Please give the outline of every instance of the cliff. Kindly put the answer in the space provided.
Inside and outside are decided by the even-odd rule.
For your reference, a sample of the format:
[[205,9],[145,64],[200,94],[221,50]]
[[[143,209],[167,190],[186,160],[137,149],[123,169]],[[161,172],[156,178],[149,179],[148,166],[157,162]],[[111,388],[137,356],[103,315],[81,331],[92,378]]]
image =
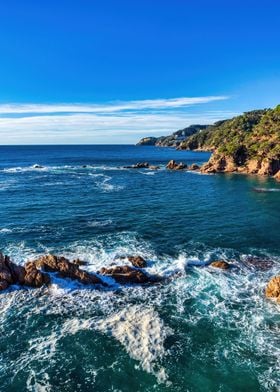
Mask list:
[[[273,109],[253,111],[215,125],[207,130],[207,134],[199,145],[199,148],[206,149],[211,149],[214,151],[209,161],[201,168],[202,172],[210,173],[221,172],[234,172],[263,175],[268,176],[275,176],[276,179],[280,179],[280,105]],[[191,144],[193,146],[194,141],[189,140],[180,147],[185,148]]]

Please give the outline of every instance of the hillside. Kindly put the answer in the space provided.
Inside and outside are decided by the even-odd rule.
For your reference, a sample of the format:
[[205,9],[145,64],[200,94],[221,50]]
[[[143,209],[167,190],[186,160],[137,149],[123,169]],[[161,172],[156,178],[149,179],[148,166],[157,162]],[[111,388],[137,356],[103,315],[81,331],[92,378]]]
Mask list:
[[203,125],[195,124],[182,129],[177,131],[168,136],[162,136],[158,138],[152,137],[146,137],[141,139],[137,144],[138,145],[154,145],[162,147],[178,147],[182,141],[183,141],[188,137],[202,131],[208,127],[208,125]]
[[192,149],[213,150],[213,154],[208,162],[202,167],[202,171],[207,172],[235,172],[248,173],[280,177],[280,105],[274,109],[258,110],[246,113],[235,118],[217,123],[198,134],[192,136],[180,144],[179,148],[184,149]]

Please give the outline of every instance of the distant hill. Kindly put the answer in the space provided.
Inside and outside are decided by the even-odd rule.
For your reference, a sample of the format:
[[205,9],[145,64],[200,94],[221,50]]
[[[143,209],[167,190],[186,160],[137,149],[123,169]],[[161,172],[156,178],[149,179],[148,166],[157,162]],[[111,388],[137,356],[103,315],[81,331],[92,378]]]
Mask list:
[[162,147],[178,147],[182,141],[183,141],[188,137],[207,128],[209,126],[207,125],[201,125],[195,124],[182,129],[177,131],[168,136],[163,136],[158,138],[152,137],[146,137],[140,140],[137,144],[138,145],[154,145]]

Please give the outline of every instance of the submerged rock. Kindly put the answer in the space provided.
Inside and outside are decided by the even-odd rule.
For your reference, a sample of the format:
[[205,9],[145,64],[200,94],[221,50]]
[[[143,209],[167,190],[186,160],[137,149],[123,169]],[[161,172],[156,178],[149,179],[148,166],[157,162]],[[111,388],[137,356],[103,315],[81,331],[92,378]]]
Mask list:
[[232,266],[230,264],[226,262],[221,260],[216,260],[218,261],[214,261],[210,263],[210,266],[216,268],[222,269],[226,270],[224,269],[228,269]]
[[106,285],[102,280],[95,275],[79,269],[79,265],[75,264],[64,257],[60,257],[53,255],[45,255],[32,262],[37,268],[40,268],[47,272],[58,272],[61,277],[76,280],[84,284],[97,284]]
[[188,166],[183,163],[182,162],[178,163],[174,160],[170,160],[166,166],[167,169],[172,170],[183,170],[188,168]]
[[266,297],[269,298],[275,298],[280,304],[280,276],[276,276],[272,278],[267,285],[265,292]]
[[118,283],[123,284],[143,284],[159,282],[160,278],[156,276],[150,276],[138,269],[125,265],[123,266],[118,266],[107,268],[103,267],[99,272],[100,274],[111,277]]
[[155,170],[159,169],[159,166],[151,165],[147,162],[139,162],[135,164],[134,165],[124,166],[124,168],[129,169],[148,169]]
[[249,256],[244,260],[244,264],[250,267],[253,267],[257,269],[265,271],[268,270],[272,268],[274,264],[274,261],[268,258],[264,258],[255,256]]

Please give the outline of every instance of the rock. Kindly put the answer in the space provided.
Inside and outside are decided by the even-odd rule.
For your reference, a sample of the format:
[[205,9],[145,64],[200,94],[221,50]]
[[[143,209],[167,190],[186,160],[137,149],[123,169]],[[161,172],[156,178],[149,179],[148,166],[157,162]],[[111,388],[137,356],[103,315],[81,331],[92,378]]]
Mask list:
[[278,171],[274,176],[274,178],[278,181],[280,181],[280,170],[278,170]]
[[195,171],[200,169],[200,166],[194,163],[190,166],[189,167],[188,169],[191,170]]
[[126,265],[122,266],[117,266],[108,268],[104,268],[104,266],[99,272],[100,274],[111,277],[118,283],[123,284],[141,284],[154,283],[160,281],[159,277],[151,276],[148,275],[142,271]]
[[224,261],[220,260],[216,261],[214,261],[210,263],[210,266],[216,268],[222,269],[226,270],[224,269],[229,269],[231,267],[230,264]]
[[44,168],[44,167],[38,164],[34,164],[36,165],[33,165],[33,168],[37,169],[41,169]]
[[280,304],[280,276],[276,276],[272,278],[267,285],[265,292],[266,297],[269,298],[275,298]]
[[141,169],[146,168],[147,170],[150,166],[148,162],[139,162],[133,165],[128,166],[124,166],[124,168],[131,169]]
[[75,259],[71,262],[74,264],[80,266],[84,266],[88,264],[86,261],[81,260],[78,258],[79,259]]
[[145,259],[143,257],[139,256],[128,256],[128,260],[132,263],[133,266],[139,268],[143,268],[147,267],[147,263]]
[[167,169],[172,170],[183,170],[188,168],[188,166],[183,163],[182,162],[178,163],[174,160],[170,160],[166,166]]
[[59,257],[54,255],[47,255],[41,257],[33,262],[37,268],[40,268],[48,272],[58,272],[60,277],[76,280],[84,284],[97,284],[106,285],[103,281],[95,275],[79,269],[79,265],[75,264],[67,259],[63,257]]
[[201,168],[201,172],[206,173],[214,173],[227,172],[232,173],[230,172],[235,172],[238,170],[233,158],[231,157],[216,155],[214,154],[207,163],[202,166]]
[[50,283],[50,279],[48,275],[41,272],[37,270],[36,266],[31,262],[27,262],[24,267],[25,272],[24,274],[23,283],[21,284],[26,285],[32,287],[40,287],[44,285],[44,284],[48,284]]
[[249,256],[244,260],[244,264],[250,267],[253,267],[257,269],[265,271],[270,269],[273,267],[274,263],[271,259],[258,257],[256,256]]
[[0,290],[3,290],[7,288],[12,284],[17,284],[24,285],[32,287],[40,287],[44,285],[49,283],[49,276],[37,270],[36,266],[31,263],[27,263],[24,267],[15,264],[11,262],[8,256],[4,256],[1,252],[0,255]]

